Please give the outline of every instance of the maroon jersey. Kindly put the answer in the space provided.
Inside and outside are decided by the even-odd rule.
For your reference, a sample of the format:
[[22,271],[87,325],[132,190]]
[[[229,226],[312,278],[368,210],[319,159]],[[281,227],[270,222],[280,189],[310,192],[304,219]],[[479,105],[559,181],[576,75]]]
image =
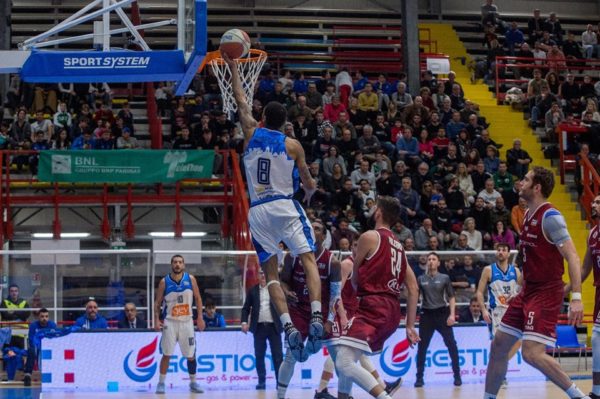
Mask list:
[[[298,301],[295,306],[302,309],[308,309],[309,314],[311,308],[305,272],[299,257],[294,257],[291,286],[292,291],[296,294]],[[327,317],[327,309],[330,298],[330,269],[331,263],[334,257],[332,253],[327,249],[323,249],[321,253],[316,257],[316,261],[321,281],[321,303],[325,305],[322,306],[324,319]]]
[[562,281],[562,276],[564,271],[563,258],[555,244],[551,243],[544,235],[542,227],[542,222],[548,213],[559,213],[550,203],[542,203],[535,211],[527,210],[525,216],[522,231],[520,235],[520,245],[523,261],[523,278],[526,283],[540,283],[552,281]]
[[[353,314],[358,307],[358,300],[357,296],[356,291],[353,287],[351,281],[352,273],[348,277],[345,283],[341,293],[341,297],[344,308],[348,314]],[[353,256],[348,258],[349,261],[354,262]]]
[[591,260],[594,279],[594,286],[600,287],[600,230],[597,224],[592,229],[588,237],[588,250],[590,254]]
[[401,243],[397,240],[395,235],[388,228],[381,228],[374,230],[379,236],[379,244],[377,250],[370,256],[364,259],[358,270],[358,289],[357,296],[360,297],[376,294],[392,296],[396,298],[400,295],[408,264],[404,250]]

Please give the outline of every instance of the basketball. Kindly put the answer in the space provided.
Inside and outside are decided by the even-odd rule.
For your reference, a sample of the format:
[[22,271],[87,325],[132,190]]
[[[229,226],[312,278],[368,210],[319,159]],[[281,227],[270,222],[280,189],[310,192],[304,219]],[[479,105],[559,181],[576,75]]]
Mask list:
[[235,59],[243,57],[247,55],[251,45],[250,39],[248,35],[245,31],[238,29],[230,29],[221,36],[219,52],[227,54],[230,58]]

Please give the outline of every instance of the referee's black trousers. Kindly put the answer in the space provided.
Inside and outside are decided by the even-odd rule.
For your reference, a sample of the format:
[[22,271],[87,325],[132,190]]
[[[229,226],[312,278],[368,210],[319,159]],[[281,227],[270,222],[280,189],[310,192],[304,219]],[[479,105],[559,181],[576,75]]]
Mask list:
[[421,340],[418,345],[417,362],[417,379],[423,379],[426,356],[428,347],[435,331],[440,333],[448,350],[452,365],[452,369],[455,377],[460,375],[458,352],[456,341],[453,333],[453,329],[447,325],[447,320],[450,314],[449,306],[435,309],[422,309],[419,324],[419,335]]

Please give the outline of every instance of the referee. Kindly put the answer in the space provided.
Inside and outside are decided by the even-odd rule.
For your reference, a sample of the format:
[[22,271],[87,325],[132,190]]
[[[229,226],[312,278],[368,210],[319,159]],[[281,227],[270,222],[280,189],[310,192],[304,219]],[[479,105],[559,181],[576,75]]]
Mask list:
[[438,272],[440,258],[435,252],[431,252],[427,259],[427,273],[418,277],[418,284],[422,298],[421,312],[419,326],[420,341],[418,345],[417,362],[417,370],[415,387],[422,387],[424,383],[424,369],[427,350],[434,332],[438,331],[442,336],[451,358],[455,386],[462,385],[459,366],[458,351],[452,327],[455,323],[455,296],[449,276]]

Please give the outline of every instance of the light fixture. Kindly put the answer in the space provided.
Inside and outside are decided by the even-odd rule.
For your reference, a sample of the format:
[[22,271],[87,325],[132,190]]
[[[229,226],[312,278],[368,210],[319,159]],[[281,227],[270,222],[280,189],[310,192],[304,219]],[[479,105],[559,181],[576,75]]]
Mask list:
[[[173,232],[151,232],[150,231],[149,236],[154,237],[167,238],[171,238],[175,237],[175,233]],[[203,237],[207,235],[207,233],[205,232],[183,232],[181,237]]]
[[[90,233],[86,233],[80,232],[79,233],[75,232],[76,233],[62,233],[60,234],[60,238],[86,238],[90,236],[91,235]],[[54,237],[54,233],[33,233],[32,236],[33,238],[50,239]]]

